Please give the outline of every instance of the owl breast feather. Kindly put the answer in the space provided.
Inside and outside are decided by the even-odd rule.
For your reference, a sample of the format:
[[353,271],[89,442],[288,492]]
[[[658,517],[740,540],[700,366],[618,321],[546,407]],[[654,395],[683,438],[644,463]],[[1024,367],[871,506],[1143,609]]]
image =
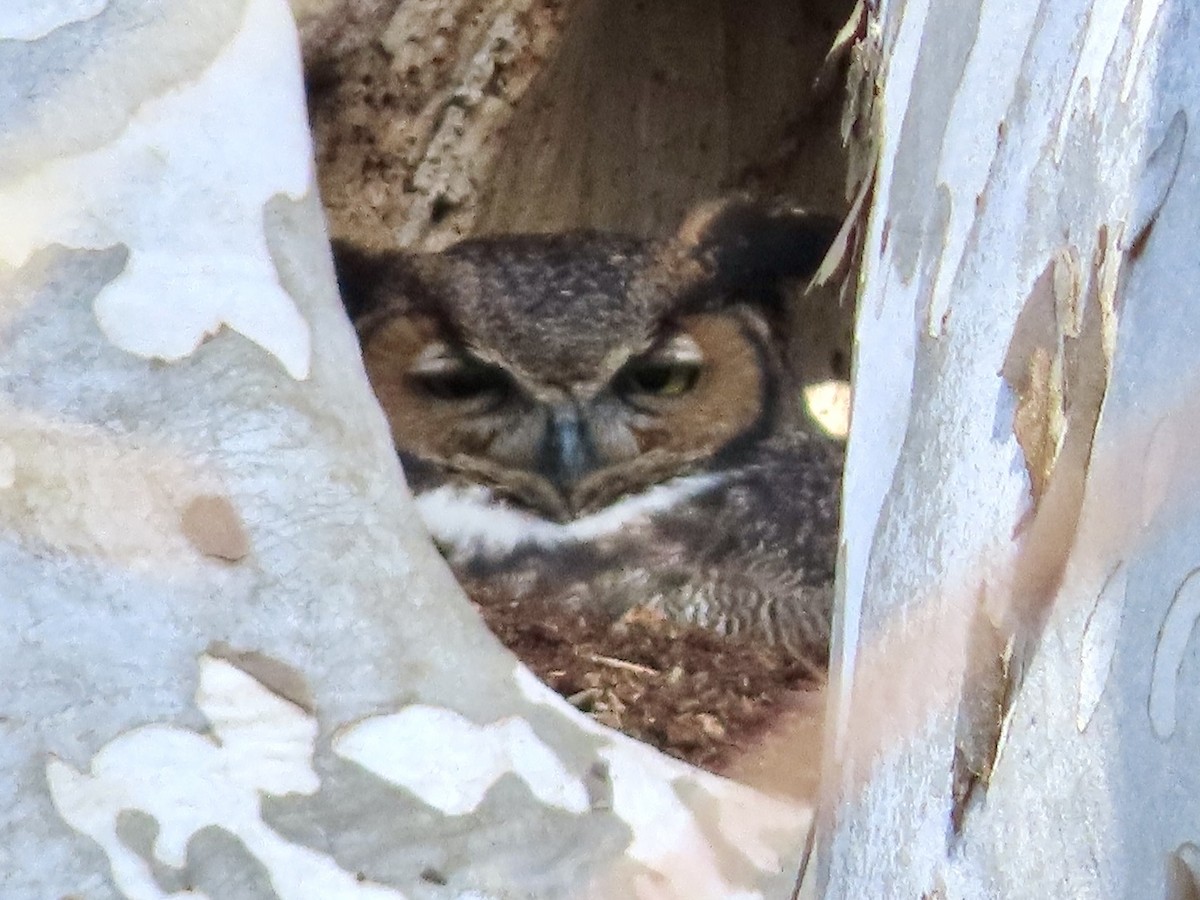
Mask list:
[[724,478],[718,474],[704,474],[676,478],[619,501],[597,512],[566,522],[555,522],[509,504],[495,497],[490,489],[482,485],[467,486],[446,484],[424,491],[417,496],[418,510],[432,537],[453,564],[465,564],[475,561],[498,561],[518,551],[548,551],[568,545],[592,543],[613,535],[629,533],[648,523],[655,515],[675,510],[719,486]]

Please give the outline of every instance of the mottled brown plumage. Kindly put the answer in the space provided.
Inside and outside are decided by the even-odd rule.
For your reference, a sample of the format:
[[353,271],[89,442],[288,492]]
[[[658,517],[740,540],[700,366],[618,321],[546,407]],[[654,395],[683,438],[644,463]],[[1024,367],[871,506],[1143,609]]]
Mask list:
[[382,404],[422,515],[468,592],[504,590],[515,599],[534,596],[617,614],[642,605],[728,633],[755,633],[817,663],[825,660],[837,534],[840,451],[798,425],[786,400],[797,389],[782,358],[788,324],[782,290],[787,280],[811,276],[832,239],[835,222],[801,212],[735,201],[698,210],[669,240],[649,241],[596,232],[486,237],[465,241],[439,254],[373,253],[342,245],[336,247],[339,278],[348,309],[358,328],[368,373]]

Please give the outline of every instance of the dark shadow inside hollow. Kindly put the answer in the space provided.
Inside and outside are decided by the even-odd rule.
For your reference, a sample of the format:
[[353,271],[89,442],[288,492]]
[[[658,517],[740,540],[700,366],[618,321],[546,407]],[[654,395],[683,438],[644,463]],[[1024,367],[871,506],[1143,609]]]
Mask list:
[[[405,16],[405,2],[335,3],[303,27],[319,178],[333,236],[367,247],[441,249],[457,237],[598,227],[646,238],[669,235],[698,203],[738,192],[840,216],[850,207],[844,128],[845,57],[830,51],[854,4],[849,0],[560,0],[448,2],[425,23]],[[816,754],[817,738],[808,733],[819,704],[796,689],[811,684],[806,674],[750,650],[720,657],[722,668],[755,670],[721,693],[714,672],[695,671],[716,653],[704,635],[693,640],[673,626],[637,619],[615,638],[604,623],[539,607],[535,619],[501,601],[486,614],[493,629],[542,675],[571,668],[584,646],[592,669],[569,671],[559,689],[600,719],[696,762],[721,768],[783,715],[801,720],[802,741]],[[847,378],[853,311],[835,283],[821,290],[791,292],[790,313],[796,322],[786,361],[804,383]],[[668,710],[648,699],[667,693],[654,679],[696,676],[679,694],[708,695],[712,705]],[[655,645],[680,651],[656,660]],[[810,792],[813,778],[805,777],[794,792]],[[786,399],[803,409],[799,391]]]

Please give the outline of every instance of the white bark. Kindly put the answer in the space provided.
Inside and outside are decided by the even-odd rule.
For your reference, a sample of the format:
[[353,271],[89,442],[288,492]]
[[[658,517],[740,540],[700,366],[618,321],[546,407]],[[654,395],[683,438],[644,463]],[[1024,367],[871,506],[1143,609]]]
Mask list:
[[7,898],[587,896],[748,897],[786,894],[808,812],[689,769],[576,716],[503,653],[472,612],[419,527],[335,291],[311,172],[295,37],[284,0],[195,0],[172,2],[20,2],[0,20],[0,236],[0,740],[0,894]]
[[1195,588],[1200,500],[1194,486],[1196,380],[1200,375],[1196,291],[1200,160],[1193,129],[1200,116],[1200,19],[1189,2],[898,2],[886,3],[872,36],[882,42],[880,150],[857,331],[856,400],[847,471],[842,647],[837,662],[831,777],[826,785],[816,895],[831,897],[1195,897],[1200,814],[1197,711],[1200,657],[1190,636],[1200,611]]

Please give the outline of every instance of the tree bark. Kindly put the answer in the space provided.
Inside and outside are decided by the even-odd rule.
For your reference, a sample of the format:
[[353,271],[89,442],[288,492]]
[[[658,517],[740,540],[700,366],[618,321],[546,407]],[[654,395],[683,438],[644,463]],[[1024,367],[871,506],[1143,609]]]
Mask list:
[[1200,504],[1192,487],[1194,381],[1200,373],[1196,306],[1186,301],[1196,282],[1197,151],[1189,130],[1200,112],[1200,23],[1193,5],[1179,2],[999,4],[885,2],[870,30],[880,54],[876,195],[866,239],[857,338],[854,421],[846,477],[841,645],[836,655],[832,730],[815,897],[1196,897],[1200,808],[1194,707],[1200,658],[1190,637],[1197,615],[1193,577]]
[[0,17],[0,119],[0,519],[0,798],[0,892],[6,897],[212,897],[745,897],[787,894],[809,818],[807,811],[696,771],[589,723],[533,680],[484,630],[420,528],[335,289],[312,169],[295,32],[284,0],[80,3],[24,4]]

